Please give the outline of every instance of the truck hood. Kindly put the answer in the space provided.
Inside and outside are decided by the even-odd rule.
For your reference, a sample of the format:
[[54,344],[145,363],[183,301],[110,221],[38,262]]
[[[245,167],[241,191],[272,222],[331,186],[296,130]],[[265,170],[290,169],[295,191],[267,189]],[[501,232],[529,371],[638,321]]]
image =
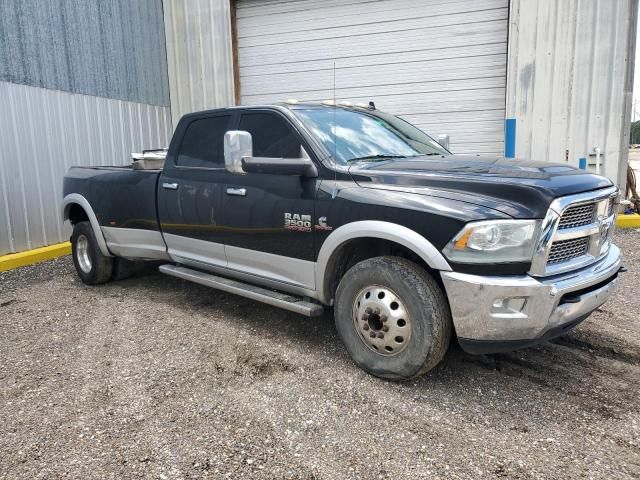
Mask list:
[[558,197],[604,188],[612,185],[611,180],[567,165],[520,160],[509,160],[499,157],[452,155],[448,156],[426,156],[370,162],[358,162],[349,167],[349,172],[356,183],[362,187],[404,191],[464,201],[500,211],[515,218],[543,218],[553,200]]

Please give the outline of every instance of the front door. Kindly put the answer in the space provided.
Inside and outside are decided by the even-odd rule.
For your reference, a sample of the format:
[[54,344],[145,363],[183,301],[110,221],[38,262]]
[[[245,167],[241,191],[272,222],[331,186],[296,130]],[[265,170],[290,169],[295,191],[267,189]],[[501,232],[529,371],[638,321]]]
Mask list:
[[[221,199],[225,236],[225,246],[228,268],[299,287],[315,289],[314,237],[313,233],[314,217],[314,201],[318,183],[318,179],[289,175],[255,174],[228,174],[222,187]],[[253,157],[300,158],[306,154],[302,137],[291,125],[286,117],[276,110],[251,110],[242,112],[237,129],[251,133],[253,144]]]
[[161,229],[171,257],[176,262],[199,267],[226,267],[221,208],[221,185],[227,173],[224,164],[224,135],[233,123],[234,115],[228,112],[193,116],[190,121],[180,123],[176,138],[181,138],[180,144],[174,150],[173,145],[166,160],[165,168],[159,180],[158,212]]

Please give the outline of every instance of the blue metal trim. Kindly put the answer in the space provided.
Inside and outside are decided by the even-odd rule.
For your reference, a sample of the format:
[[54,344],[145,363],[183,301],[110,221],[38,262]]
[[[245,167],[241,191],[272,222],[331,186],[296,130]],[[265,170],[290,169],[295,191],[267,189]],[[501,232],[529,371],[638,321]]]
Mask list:
[[505,147],[504,154],[505,158],[515,158],[516,146],[516,118],[509,118],[505,120]]

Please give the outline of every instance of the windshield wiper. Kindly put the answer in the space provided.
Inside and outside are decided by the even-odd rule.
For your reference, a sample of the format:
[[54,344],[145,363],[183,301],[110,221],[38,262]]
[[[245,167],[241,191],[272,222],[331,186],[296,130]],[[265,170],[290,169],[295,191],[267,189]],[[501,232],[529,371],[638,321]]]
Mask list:
[[348,162],[364,160],[379,160],[397,158],[407,158],[412,156],[401,155],[387,154],[377,154],[379,155],[374,155],[351,158],[346,161]]

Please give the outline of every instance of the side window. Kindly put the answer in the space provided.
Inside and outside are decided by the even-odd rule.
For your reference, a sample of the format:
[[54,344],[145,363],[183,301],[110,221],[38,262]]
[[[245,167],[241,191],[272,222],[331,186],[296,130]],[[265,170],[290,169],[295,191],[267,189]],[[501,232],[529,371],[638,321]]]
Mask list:
[[243,114],[240,121],[239,130],[246,131],[252,135],[253,147],[253,155],[256,157],[297,158],[301,158],[301,144],[294,130],[283,118],[276,114],[267,112],[256,113]]
[[187,127],[177,154],[176,164],[180,166],[197,167],[220,167],[224,166],[224,135],[228,128],[230,115],[218,116],[200,119],[191,122]]

